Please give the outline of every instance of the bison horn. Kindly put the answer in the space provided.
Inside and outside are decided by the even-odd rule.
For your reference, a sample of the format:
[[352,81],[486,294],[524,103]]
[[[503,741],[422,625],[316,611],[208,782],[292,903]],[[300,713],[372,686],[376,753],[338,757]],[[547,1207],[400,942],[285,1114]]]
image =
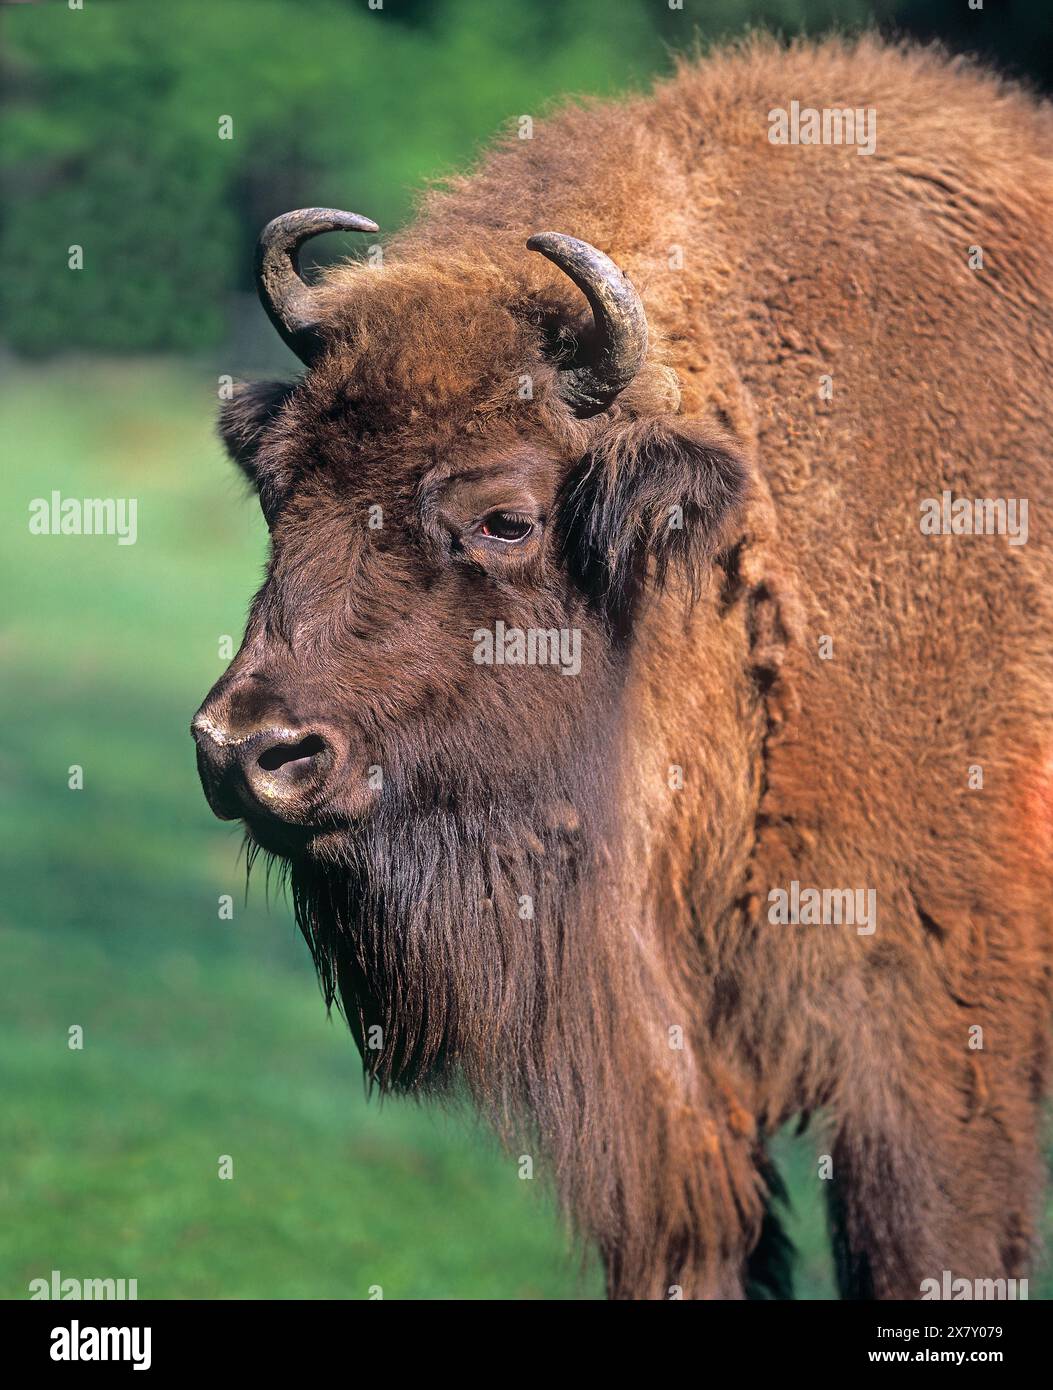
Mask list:
[[648,339],[647,321],[642,302],[630,281],[607,256],[588,243],[562,233],[544,232],[529,237],[527,248],[541,253],[568,276],[588,300],[594,316],[595,336],[587,355],[581,354],[562,373],[562,395],[580,416],[591,416],[603,411],[632,380],[645,361]]
[[308,208],[287,213],[270,221],[260,235],[256,249],[255,274],[258,293],[264,308],[283,340],[306,365],[310,365],[321,349],[322,342],[313,301],[315,292],[299,273],[298,252],[305,240],[319,234],[336,230],[377,232],[380,228],[370,219],[355,213],[325,208]]

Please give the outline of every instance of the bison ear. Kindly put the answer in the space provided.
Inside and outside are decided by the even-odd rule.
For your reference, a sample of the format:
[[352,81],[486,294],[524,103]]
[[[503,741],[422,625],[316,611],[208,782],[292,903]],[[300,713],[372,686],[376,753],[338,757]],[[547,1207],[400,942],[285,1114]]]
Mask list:
[[615,621],[629,614],[649,572],[658,588],[666,583],[671,569],[678,570],[693,599],[700,593],[713,555],[719,549],[728,525],[744,500],[749,472],[741,452],[726,434],[700,423],[671,416],[616,424],[598,440],[568,483],[563,512],[563,530],[568,560],[581,585],[605,605]]
[[267,427],[274,421],[295,387],[295,383],[249,383],[239,382],[234,384],[232,398],[222,406],[218,424],[218,432],[230,456],[246,474],[253,483],[257,483],[256,463],[262,436]]
[[235,383],[233,396],[221,409],[218,425],[219,434],[229,454],[255,489],[265,517],[270,525],[289,482],[280,462],[262,446],[268,428],[276,419],[295,387],[295,383]]

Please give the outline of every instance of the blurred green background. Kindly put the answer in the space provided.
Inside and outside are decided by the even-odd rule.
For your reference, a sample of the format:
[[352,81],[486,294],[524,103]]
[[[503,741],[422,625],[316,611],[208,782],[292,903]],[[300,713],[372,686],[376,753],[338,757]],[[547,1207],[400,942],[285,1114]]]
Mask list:
[[[90,0],[79,10],[57,1],[4,8],[2,363],[4,674],[0,713],[2,1054],[0,1296],[20,1299],[36,1276],[137,1277],[141,1297],[354,1297],[506,1298],[597,1297],[601,1287],[595,1261],[575,1258],[540,1182],[526,1182],[467,1115],[364,1100],[357,1057],[340,1020],[328,1021],[287,905],[256,872],[247,897],[239,831],[212,820],[199,789],[187,726],[196,704],[223,669],[222,638],[237,639],[265,556],[265,527],[212,438],[219,376],[295,370],[251,294],[251,246],[270,216],[308,203],[351,207],[395,228],[424,182],[464,164],[501,125],[566,93],[613,93],[669,70],[670,51],[762,23],[789,33],[872,22],[982,52],[1008,70],[1050,87],[1048,0],[968,9],[967,0],[685,0],[681,11],[660,0],[385,0],[381,11],[360,0]],[[789,1182],[802,1297],[832,1296],[820,1193],[808,1140],[780,1141],[780,1163]],[[139,542],[29,535],[28,502],[58,489],[65,496],[138,497]],[[326,238],[314,255],[346,253],[353,238]],[[70,246],[83,246],[84,269],[67,269]],[[220,1155],[233,1157],[234,1180],[218,1179]],[[84,767],[83,790],[68,789],[70,766]],[[84,1028],[83,1051],[66,1045],[71,1026]],[[219,901],[233,895],[234,920],[220,920]],[[1053,1290],[1045,1274],[1032,1296]]]

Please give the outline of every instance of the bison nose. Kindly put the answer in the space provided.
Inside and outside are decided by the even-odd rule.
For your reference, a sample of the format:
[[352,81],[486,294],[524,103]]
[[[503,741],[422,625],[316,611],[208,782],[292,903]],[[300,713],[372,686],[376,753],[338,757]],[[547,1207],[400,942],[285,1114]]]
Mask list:
[[252,793],[262,805],[297,798],[318,786],[333,760],[331,744],[318,732],[283,729],[266,730],[243,747],[240,760],[243,774]]
[[267,811],[280,819],[297,820],[308,811],[314,795],[326,780],[336,761],[333,741],[318,730],[275,727],[234,734],[201,715],[194,722],[191,731],[197,743],[198,765],[203,787],[214,812],[225,820]]

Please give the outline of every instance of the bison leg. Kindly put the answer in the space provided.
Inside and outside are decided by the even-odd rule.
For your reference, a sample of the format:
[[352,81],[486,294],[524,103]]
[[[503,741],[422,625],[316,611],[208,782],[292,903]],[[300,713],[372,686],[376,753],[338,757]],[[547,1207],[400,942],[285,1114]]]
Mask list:
[[685,1299],[722,1301],[792,1299],[793,1246],[782,1228],[778,1208],[788,1201],[785,1187],[766,1154],[743,1155],[743,1165],[748,1164],[753,1188],[764,1193],[763,1205],[757,1208],[754,1221],[729,1220],[730,1212],[714,1203],[696,1229],[689,1231],[665,1231],[656,1246],[637,1251],[635,1259],[625,1259],[625,1241],[616,1241],[600,1251],[606,1268],[608,1296],[619,1300]]
[[880,1126],[856,1113],[843,1115],[832,1146],[833,1184],[829,1206],[836,1270],[843,1299],[919,1299],[926,1279],[942,1280],[943,1271],[971,1280],[1027,1277],[1032,1249],[1035,1215],[1043,1174],[1034,1106],[1028,1097],[976,1112],[956,1098],[942,1109],[939,1084],[922,1076],[914,1093],[900,1096],[898,1105],[884,1109]]

